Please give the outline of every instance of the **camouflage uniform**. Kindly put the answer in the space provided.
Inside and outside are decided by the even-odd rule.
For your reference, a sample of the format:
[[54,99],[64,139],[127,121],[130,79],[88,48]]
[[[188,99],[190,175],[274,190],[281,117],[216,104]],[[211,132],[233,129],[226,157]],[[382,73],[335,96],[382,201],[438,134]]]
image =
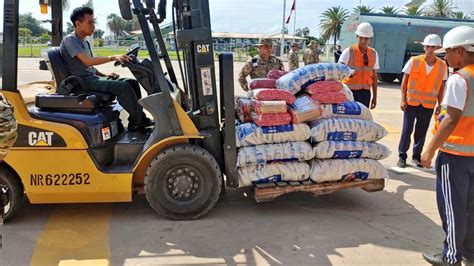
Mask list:
[[14,117],[13,112],[13,108],[2,94],[0,94],[0,160],[3,160],[12,146],[16,140],[17,136],[17,123]]
[[299,68],[299,58],[297,52],[295,52],[292,50],[291,50],[288,56],[289,67],[289,71],[295,70],[295,69]]
[[263,59],[259,56],[248,60],[241,70],[239,74],[239,82],[243,90],[249,90],[247,80],[246,78],[249,74],[251,79],[258,78],[266,78],[270,70],[284,70],[284,66],[281,60],[272,54],[268,62],[263,61]]
[[314,64],[320,63],[319,62],[319,55],[322,54],[321,50],[317,49],[314,49],[308,48],[304,51],[303,60],[305,65]]

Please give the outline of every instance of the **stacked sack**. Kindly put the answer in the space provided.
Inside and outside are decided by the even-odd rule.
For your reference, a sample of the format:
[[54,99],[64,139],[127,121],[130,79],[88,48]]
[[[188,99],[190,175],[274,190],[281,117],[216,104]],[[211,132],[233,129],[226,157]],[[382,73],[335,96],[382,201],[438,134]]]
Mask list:
[[271,71],[266,79],[253,79],[249,84],[250,90],[247,97],[242,97],[237,100],[237,113],[239,120],[236,129],[236,143],[238,148],[237,167],[237,174],[240,186],[247,186],[260,183],[288,181],[303,181],[309,179],[310,165],[314,158],[315,153],[310,141],[311,131],[309,126],[306,122],[312,121],[320,117],[323,113],[323,109],[317,100],[302,91],[301,84],[298,90],[287,87],[281,87],[281,81],[302,73],[306,75],[304,82],[309,84],[315,80],[335,79],[339,80],[350,75],[350,69],[344,65],[334,64],[309,65],[289,73],[281,71]]
[[13,113],[13,108],[10,104],[2,94],[0,94],[0,145],[1,143],[0,150],[0,160],[3,160],[12,146],[13,146],[16,140],[17,136],[17,123]]
[[[311,140],[314,144],[315,158],[311,165],[310,177],[312,181],[316,182],[359,179],[360,180],[388,178],[388,174],[384,166],[378,161],[387,158],[390,154],[390,150],[385,146],[376,142],[387,135],[387,131],[381,126],[374,122],[370,110],[361,103],[353,101],[342,83],[322,81],[309,85],[306,90],[314,98],[318,93],[317,99],[324,102],[320,119],[311,122]],[[323,93],[326,88],[327,92]]]

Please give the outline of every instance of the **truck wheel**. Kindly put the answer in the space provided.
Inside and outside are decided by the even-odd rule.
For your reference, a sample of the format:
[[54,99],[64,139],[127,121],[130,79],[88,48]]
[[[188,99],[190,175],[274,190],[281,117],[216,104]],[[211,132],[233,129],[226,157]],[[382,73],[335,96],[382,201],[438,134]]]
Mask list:
[[397,75],[395,74],[380,73],[379,75],[379,79],[384,82],[391,83],[397,78]]
[[222,186],[222,176],[221,171],[214,157],[206,150],[198,146],[186,144],[168,148],[159,154],[151,163],[147,171],[145,178],[145,191],[146,197],[151,207],[159,214],[167,218],[175,220],[189,220],[196,219],[204,215],[212,209],[218,200]]
[[[5,222],[12,218],[20,206],[22,202],[23,196],[23,187],[17,175],[10,170],[4,167],[0,167],[0,196],[5,198],[0,200],[4,200],[5,207],[4,205],[3,221]],[[6,194],[5,196],[2,194]]]

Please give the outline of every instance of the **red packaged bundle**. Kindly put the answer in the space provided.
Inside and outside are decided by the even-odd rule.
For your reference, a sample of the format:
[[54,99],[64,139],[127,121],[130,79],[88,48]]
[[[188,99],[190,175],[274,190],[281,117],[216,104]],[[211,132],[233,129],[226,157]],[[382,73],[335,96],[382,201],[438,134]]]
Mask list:
[[332,92],[316,93],[311,95],[312,99],[317,101],[322,104],[339,104],[344,102],[347,101],[347,97],[345,93],[341,91],[339,92]]
[[252,121],[251,120],[250,114],[252,110],[251,107],[251,100],[248,98],[239,98],[237,101],[237,107],[236,105],[237,114],[239,118],[240,121],[244,123]]
[[289,72],[286,71],[278,70],[273,69],[272,71],[271,69],[267,76],[270,79],[274,79],[276,80],[285,75]]
[[256,114],[255,112],[251,112],[251,117],[253,122],[257,125],[261,127],[276,126],[286,125],[290,123],[292,119],[292,117],[289,113],[267,114]]
[[338,92],[343,90],[343,86],[341,82],[337,81],[321,81],[314,83],[307,86],[305,90],[310,94],[320,93],[329,92]]
[[253,89],[268,88],[276,88],[276,80],[272,79],[264,78],[258,78],[256,79],[252,79],[249,84],[249,88],[253,90]]
[[308,121],[312,121],[318,118],[322,115],[322,109],[318,102],[313,100],[309,96],[305,95],[296,99],[295,103],[289,105],[289,111],[292,117],[292,123],[296,124],[301,123]]
[[249,91],[248,95],[251,99],[252,98],[259,100],[268,101],[280,101],[280,100],[284,101],[288,104],[293,104],[296,99],[296,98],[293,94],[288,91],[284,90],[272,89],[257,89],[255,90]]
[[282,113],[287,113],[287,106],[285,101],[263,101],[252,99],[251,101],[252,111],[256,113],[257,114],[263,114]]

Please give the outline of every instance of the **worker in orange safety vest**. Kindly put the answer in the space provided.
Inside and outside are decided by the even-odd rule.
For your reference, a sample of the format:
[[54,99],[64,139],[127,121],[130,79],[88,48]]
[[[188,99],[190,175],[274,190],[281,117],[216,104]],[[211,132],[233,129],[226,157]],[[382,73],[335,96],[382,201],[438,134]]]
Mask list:
[[422,44],[426,54],[412,57],[406,64],[402,71],[404,74],[401,87],[401,102],[400,107],[404,114],[402,131],[398,149],[399,155],[397,166],[403,168],[407,166],[407,152],[410,146],[411,136],[414,129],[414,141],[412,159],[416,166],[421,167],[421,156],[426,136],[435,107],[436,107],[436,115],[439,114],[440,106],[444,92],[445,82],[448,77],[447,66],[445,62],[437,57],[434,52],[442,47],[441,38],[435,34],[431,34],[426,36]]

